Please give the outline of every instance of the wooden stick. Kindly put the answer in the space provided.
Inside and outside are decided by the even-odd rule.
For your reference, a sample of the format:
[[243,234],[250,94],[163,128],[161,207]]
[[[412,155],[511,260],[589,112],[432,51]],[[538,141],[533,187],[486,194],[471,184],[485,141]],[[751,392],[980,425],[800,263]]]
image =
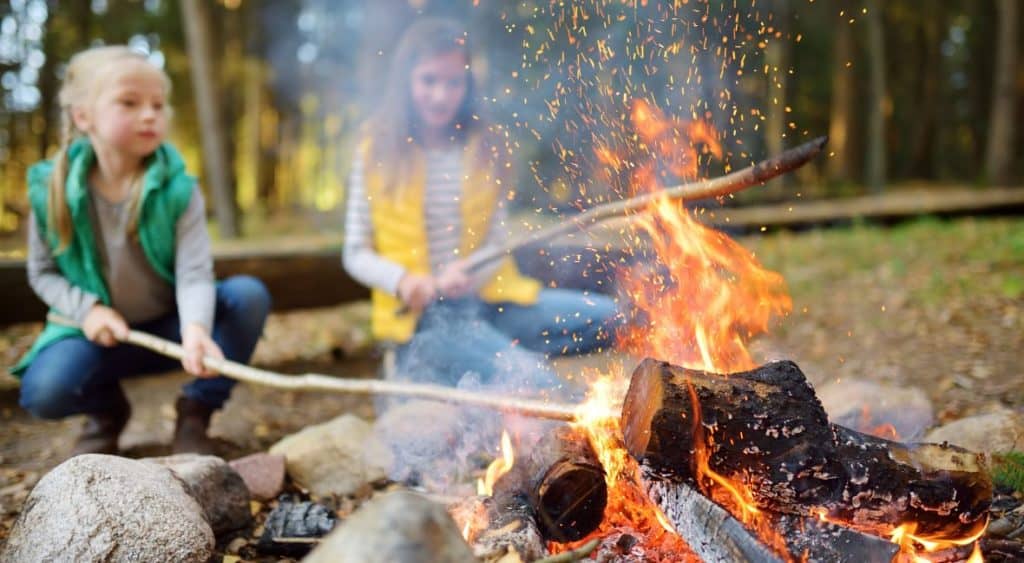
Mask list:
[[[695,200],[726,195],[760,184],[804,165],[820,153],[828,141],[828,136],[822,136],[746,168],[718,178],[671,187],[619,201],[597,206],[577,215],[571,216],[551,226],[514,238],[503,245],[475,253],[467,259],[467,271],[473,272],[494,261],[509,255],[515,249],[535,243],[544,242],[575,231],[584,230],[609,218],[646,211],[653,201],[663,198],[674,200]],[[404,304],[396,309],[398,315],[408,314],[410,309]]]
[[749,187],[760,184],[802,166],[819,154],[829,139],[823,136],[788,150],[778,155],[743,169],[718,178],[676,186],[637,196],[624,200],[600,205],[553,225],[513,239],[501,246],[479,252],[467,259],[468,269],[472,271],[507,255],[517,248],[531,244],[546,241],[577,230],[583,230],[608,218],[645,211],[653,201],[663,198],[674,200],[695,200],[721,196],[737,192]]
[[[244,365],[233,361],[204,356],[203,366],[236,380],[256,385],[296,391],[311,391],[318,390],[344,393],[397,395],[491,408],[501,411],[541,418],[570,422],[576,419],[576,405],[543,402],[538,400],[520,399],[499,394],[470,391],[437,385],[370,379],[350,379],[314,373],[299,375],[285,375]],[[163,355],[180,360],[185,354],[180,344],[143,332],[130,330],[123,342],[142,347]],[[46,318],[52,323],[77,328],[81,328],[72,320],[51,312]]]
[[592,553],[600,544],[600,538],[595,538],[575,549],[534,561],[534,563],[569,563],[581,561]]

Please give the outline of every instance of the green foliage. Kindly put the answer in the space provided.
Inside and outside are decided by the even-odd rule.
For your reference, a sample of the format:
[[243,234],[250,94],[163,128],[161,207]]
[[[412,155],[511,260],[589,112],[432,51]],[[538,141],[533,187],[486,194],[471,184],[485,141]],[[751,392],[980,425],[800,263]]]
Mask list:
[[1017,492],[1024,492],[1024,452],[1016,451],[1012,451],[1006,453],[993,456],[992,460],[991,475],[994,484],[1000,487],[1010,488]]

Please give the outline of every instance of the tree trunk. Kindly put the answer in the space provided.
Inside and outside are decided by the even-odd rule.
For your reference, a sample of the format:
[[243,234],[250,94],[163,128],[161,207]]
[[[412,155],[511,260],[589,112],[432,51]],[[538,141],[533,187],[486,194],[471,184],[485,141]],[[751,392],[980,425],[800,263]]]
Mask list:
[[[851,157],[852,143],[850,142],[852,134],[853,95],[854,91],[853,69],[847,66],[854,58],[854,44],[851,26],[848,22],[849,12],[845,11],[837,23],[834,34],[833,60],[832,64],[830,118],[829,129],[830,157],[828,161],[827,174],[830,181],[838,184],[852,181]],[[840,11],[848,7],[847,2],[839,0]]]
[[775,362],[749,372],[721,375],[686,369],[648,358],[634,371],[622,413],[623,439],[630,454],[659,474],[698,484],[707,479],[702,459],[710,470],[744,487],[755,505],[777,512],[811,517],[824,516],[864,532],[885,534],[906,522],[916,522],[918,535],[970,536],[985,523],[993,489],[981,456],[953,447],[930,444],[905,445],[868,436],[828,423],[827,416],[799,368],[791,362]]
[[885,124],[889,101],[887,97],[885,69],[885,52],[883,2],[876,0],[868,0],[866,4],[867,8],[867,47],[869,63],[869,76],[868,127],[867,134],[865,182],[871,191],[878,193],[884,190],[886,179],[886,137]]
[[940,106],[943,59],[941,48],[942,44],[942,34],[946,29],[947,12],[940,2],[932,7],[932,16],[922,21],[919,30],[920,60],[915,64],[916,68],[918,87],[916,97],[920,104],[910,126],[906,159],[902,167],[902,176],[935,180],[938,176],[938,171],[935,165],[936,156],[935,143],[938,136],[938,127],[941,122]]
[[234,190],[231,184],[231,169],[228,157],[226,138],[217,90],[217,75],[214,65],[214,56],[210,39],[210,16],[206,4],[200,0],[180,0],[196,105],[198,110],[205,176],[214,198],[214,209],[218,224],[220,236],[224,238],[236,238],[239,232]]
[[990,112],[985,163],[985,173],[989,183],[996,185],[1006,185],[1010,183],[1011,165],[1013,158],[1013,143],[1015,132],[1015,94],[1014,83],[1016,78],[1017,60],[1018,25],[1020,0],[996,0],[998,14],[998,31],[996,41],[996,58],[992,96],[992,107]]
[[[788,36],[789,0],[775,0],[771,5],[773,9],[775,35],[769,38],[765,54],[765,61],[768,68],[768,75],[766,76],[768,113],[765,126],[765,142],[768,155],[780,154],[785,148],[786,130],[787,84],[790,45]],[[783,176],[770,181],[767,186],[767,191],[772,199],[782,199],[787,176]]]

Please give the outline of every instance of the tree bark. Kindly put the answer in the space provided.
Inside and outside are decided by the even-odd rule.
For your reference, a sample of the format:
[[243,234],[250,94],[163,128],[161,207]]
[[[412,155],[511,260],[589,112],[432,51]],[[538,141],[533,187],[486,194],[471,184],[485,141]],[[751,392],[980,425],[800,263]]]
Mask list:
[[827,174],[830,181],[836,183],[850,182],[853,176],[851,166],[853,97],[854,85],[852,68],[847,66],[854,58],[854,44],[851,26],[848,22],[849,17],[848,4],[845,0],[838,1],[840,11],[844,11],[844,15],[839,17],[834,34],[833,58],[831,76],[831,96],[829,134],[831,153],[827,168]]
[[984,524],[993,491],[982,456],[952,447],[929,444],[906,445],[871,437],[828,423],[827,416],[798,367],[791,362],[775,362],[749,372],[721,375],[686,369],[649,359],[641,363],[634,372],[623,409],[622,423],[625,445],[632,456],[662,475],[691,483],[706,479],[696,460],[704,458],[712,471],[744,486],[757,506],[780,512],[812,517],[823,515],[862,531],[878,534],[886,533],[906,522],[917,522],[919,535],[940,534],[955,537],[969,536]]
[[231,170],[227,149],[227,139],[217,91],[217,75],[214,65],[214,56],[210,39],[210,16],[206,4],[200,0],[180,0],[196,105],[199,113],[201,140],[206,181],[214,197],[214,209],[221,238],[236,238],[239,234],[239,230],[234,191],[231,181]]
[[996,41],[996,58],[992,96],[992,104],[989,121],[985,163],[985,174],[990,183],[996,185],[1007,185],[1010,181],[1016,123],[1015,118],[1015,84],[1017,64],[1019,5],[1021,0],[996,0],[998,14],[998,31]]
[[869,64],[869,86],[867,146],[865,181],[870,190],[877,193],[885,189],[887,164],[886,154],[887,150],[885,124],[889,101],[887,95],[885,65],[886,61],[884,33],[883,2],[876,0],[867,0],[867,45]]

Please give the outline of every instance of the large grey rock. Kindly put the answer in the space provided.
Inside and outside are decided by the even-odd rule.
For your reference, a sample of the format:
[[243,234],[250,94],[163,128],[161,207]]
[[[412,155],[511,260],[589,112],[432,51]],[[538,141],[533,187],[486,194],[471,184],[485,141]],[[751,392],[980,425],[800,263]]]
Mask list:
[[143,460],[166,467],[182,480],[188,493],[200,504],[209,523],[215,534],[236,530],[248,525],[251,521],[250,498],[249,490],[241,476],[224,460],[215,456],[192,454],[182,454],[159,458],[148,458]]
[[390,455],[386,447],[373,439],[371,424],[349,413],[322,424],[308,427],[297,433],[286,437],[272,446],[269,452],[285,456],[287,472],[293,480],[317,496],[352,494],[363,485],[386,477],[385,468],[390,465]]
[[445,507],[414,493],[403,491],[397,491],[371,499],[326,537],[324,541],[303,561],[307,563],[361,563],[369,561],[389,561],[407,563],[471,563],[477,561]]
[[42,478],[30,494],[11,532],[5,549],[0,559],[4,562],[55,561],[83,562],[147,561],[205,562],[212,556],[215,538],[199,504],[186,492],[181,481],[168,469],[155,464],[106,455],[81,455],[64,462]]
[[1024,418],[1020,413],[1007,409],[1003,409],[994,412],[968,417],[948,423],[929,432],[925,441],[938,443],[945,442],[976,452],[988,454],[1003,453],[1015,450],[1024,450]]
[[[915,387],[900,387],[867,381],[844,380],[840,382],[827,384],[815,391],[828,415],[831,422],[862,432],[876,435],[887,439],[912,440],[920,437],[934,422],[934,412],[932,404],[923,390]],[[891,435],[894,428],[897,436]]]

